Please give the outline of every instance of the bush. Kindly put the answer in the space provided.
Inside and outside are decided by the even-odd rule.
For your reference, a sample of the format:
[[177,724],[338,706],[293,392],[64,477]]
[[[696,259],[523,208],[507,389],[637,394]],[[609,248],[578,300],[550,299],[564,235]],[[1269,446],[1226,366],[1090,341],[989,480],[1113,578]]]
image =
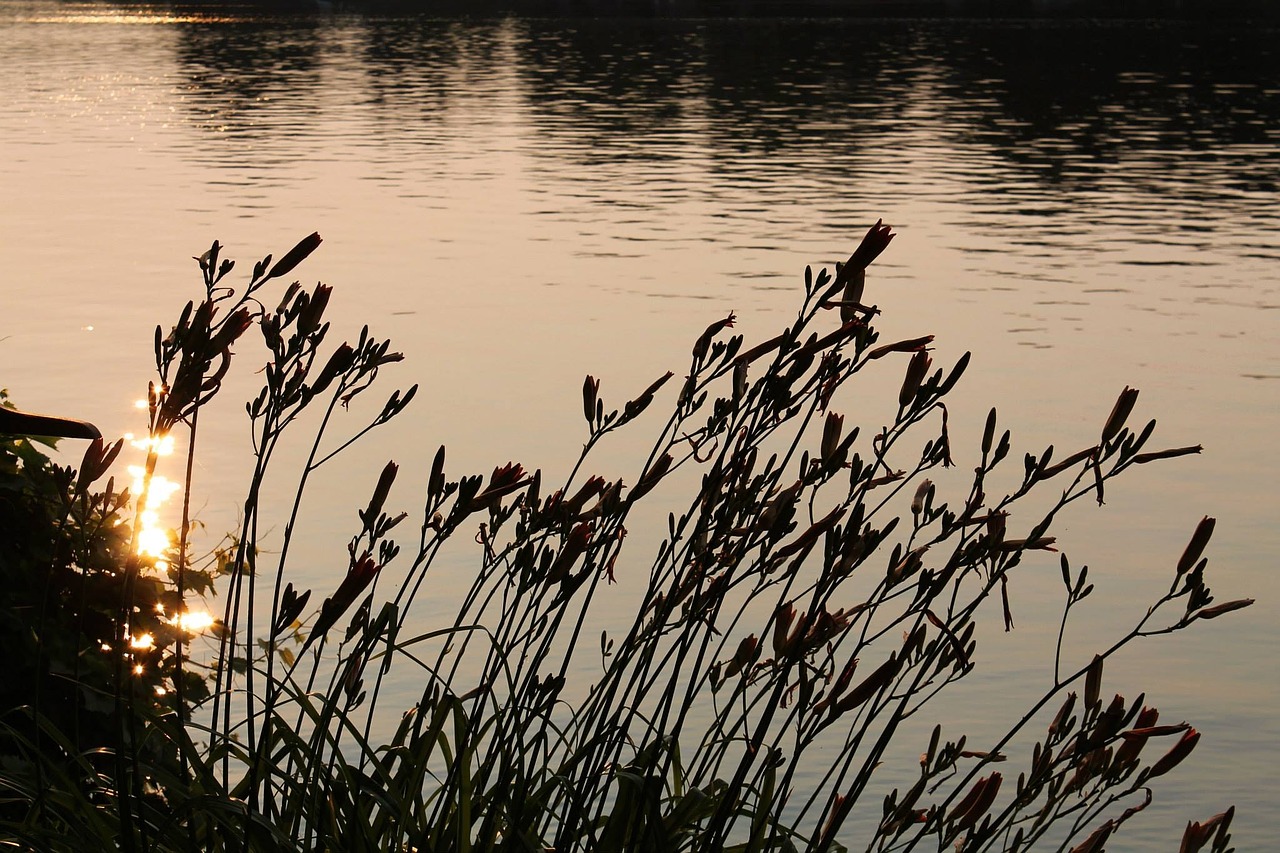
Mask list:
[[[309,478],[343,449],[403,411],[418,389],[392,393],[371,419],[331,440],[341,411],[400,356],[366,331],[324,354],[329,287],[288,286],[273,312],[260,307],[265,285],[288,274],[320,244],[313,234],[276,263],[263,259],[240,294],[222,283],[234,268],[217,243],[199,260],[206,292],[155,345],[158,374],[149,394],[151,436],[196,429],[200,410],[217,394],[238,340],[256,326],[267,349],[264,387],[248,405],[255,459],[243,522],[219,560],[224,608],[209,700],[190,691],[171,707],[131,700],[141,738],[117,737],[115,771],[89,775],[75,751],[28,756],[60,784],[52,799],[5,778],[6,794],[26,810],[5,825],[13,838],[46,849],[66,849],[68,827],[129,849],[436,850],[839,850],[854,841],[870,850],[1026,850],[1044,842],[1094,852],[1150,802],[1151,784],[1190,754],[1200,735],[1187,724],[1161,725],[1155,708],[1102,691],[1104,661],[1138,638],[1177,631],[1252,603],[1247,599],[1215,604],[1204,578],[1212,518],[1202,521],[1170,575],[1170,586],[1134,627],[1076,666],[1057,654],[1048,688],[991,744],[915,722],[939,707],[937,697],[976,668],[975,625],[992,610],[1011,628],[1008,579],[1054,545],[1053,524],[1072,502],[1102,497],[1106,482],[1135,466],[1197,452],[1199,447],[1147,450],[1156,423],[1128,427],[1138,392],[1125,387],[1094,444],[1069,454],[1026,455],[1012,492],[995,498],[993,472],[1010,458],[1011,438],[990,412],[966,488],[948,495],[929,478],[954,462],[945,404],[970,360],[935,370],[928,336],[882,343],[864,295],[865,271],[893,237],[879,222],[835,275],[807,271],[796,318],[775,337],[753,346],[731,333],[733,314],[710,325],[694,344],[686,375],[665,374],[616,409],[591,375],[582,384],[586,440],[579,463],[558,487],[513,462],[484,475],[449,476],[441,446],[427,477],[421,523],[409,549],[391,537],[408,515],[387,507],[398,466],[383,467],[348,545],[348,572],[318,607],[286,578],[292,531]],[[639,506],[693,483],[693,495],[668,517],[630,623],[587,638],[590,606],[620,573],[638,571],[623,547]],[[409,612],[447,542],[462,536],[478,542],[478,571],[452,623],[412,637]],[[270,528],[259,492],[285,437],[309,408],[320,412],[278,554],[263,566],[260,531]],[[835,411],[852,378],[905,361],[892,424],[867,435]],[[606,437],[650,419],[660,397],[670,400],[650,450],[630,482],[583,474]],[[378,701],[395,665],[395,677],[425,684],[386,742],[376,739]],[[1183,850],[1228,850],[1231,810],[1185,830]],[[1086,571],[1061,556],[1063,627],[1092,590]],[[173,568],[176,595],[189,591],[185,517]],[[890,747],[918,736],[919,765],[903,768]],[[910,786],[880,790],[886,761],[910,773]],[[122,703],[144,692],[134,678],[114,683]],[[574,682],[597,653],[600,673],[588,686]],[[1027,761],[1009,771],[1013,745]]]
[[[0,569],[0,636],[6,656],[0,687],[0,709],[25,742],[40,740],[37,730],[12,712],[20,708],[50,721],[81,751],[114,745],[118,711],[115,694],[116,665],[122,661],[136,670],[129,681],[155,714],[176,708],[176,681],[182,668],[181,634],[164,613],[178,614],[181,602],[161,560],[131,554],[130,493],[109,480],[102,491],[93,491],[93,483],[106,474],[122,448],[120,440],[108,447],[98,438],[87,448],[79,471],[55,464],[39,444],[55,449],[56,440],[16,436],[0,440],[0,540],[6,544]],[[209,696],[202,678],[188,673],[184,681],[188,698],[198,700]],[[11,759],[19,755],[18,741],[0,738],[0,753]],[[191,577],[207,586],[211,578],[193,572]],[[0,390],[0,404],[7,404],[6,394]],[[132,626],[128,634],[119,631],[122,625]]]

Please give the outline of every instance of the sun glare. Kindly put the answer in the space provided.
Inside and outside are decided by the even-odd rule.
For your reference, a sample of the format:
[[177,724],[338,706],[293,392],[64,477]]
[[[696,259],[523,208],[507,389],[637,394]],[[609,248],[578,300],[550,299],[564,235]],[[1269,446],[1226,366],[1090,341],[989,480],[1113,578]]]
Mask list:
[[188,611],[181,614],[177,620],[179,626],[188,633],[195,634],[203,632],[212,627],[215,621],[214,617],[209,613],[201,611]]
[[[137,549],[140,555],[160,558],[170,546],[171,538],[168,531],[157,526],[148,526],[148,516],[154,516],[154,513],[143,513],[143,528],[138,534]],[[154,518],[150,520],[154,523]]]
[[[172,455],[174,447],[174,440],[172,435],[159,436],[155,437],[136,438],[133,433],[126,433],[124,437],[134,448],[145,451],[154,448],[157,456],[167,456]],[[145,407],[143,400],[138,402]]]
[[[140,508],[139,515],[141,526],[136,545],[139,554],[160,559],[172,545],[171,533],[160,521],[159,510],[180,488],[179,484],[159,474],[153,474],[148,485],[146,481],[146,468],[141,465],[131,465],[126,469],[133,479],[131,488],[134,494],[146,494],[145,505]],[[161,436],[138,439],[127,433],[125,437],[134,448],[150,452],[154,451],[157,456],[168,456],[173,453],[174,443],[172,436]],[[162,570],[167,569],[167,564],[157,562],[156,568]]]

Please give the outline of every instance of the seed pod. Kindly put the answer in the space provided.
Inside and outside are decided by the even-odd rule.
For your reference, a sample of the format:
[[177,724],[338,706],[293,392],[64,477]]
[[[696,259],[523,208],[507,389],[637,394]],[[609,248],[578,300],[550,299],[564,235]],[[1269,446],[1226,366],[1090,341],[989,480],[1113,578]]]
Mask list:
[[310,335],[320,328],[320,322],[326,309],[332,293],[332,287],[324,284],[318,284],[310,298],[304,301],[297,322],[298,330],[305,335]]
[[1133,464],[1144,464],[1158,460],[1174,458],[1201,453],[1203,449],[1201,445],[1196,445],[1137,454],[1132,458]]
[[1040,472],[1039,479],[1048,479],[1084,460],[1092,458],[1098,451],[1098,447],[1090,447],[1072,454],[1059,462],[1047,466]]
[[988,414],[984,430],[981,447],[982,454],[984,458],[990,453],[994,437],[994,433],[996,425],[996,409],[993,407]]
[[907,369],[899,394],[899,402],[902,407],[908,406],[914,399],[931,365],[931,359],[925,351],[921,350],[914,353]]
[[1197,853],[1213,838],[1215,845],[1212,850],[1224,849],[1230,837],[1227,835],[1234,812],[1234,805],[1225,812],[1217,814],[1203,823],[1197,821],[1189,822],[1185,831],[1179,853]]
[[841,301],[840,310],[841,323],[849,323],[857,318],[857,307],[861,301],[865,283],[865,269],[857,269],[845,276],[847,280]]
[[1103,663],[1103,658],[1096,654],[1086,673],[1085,702],[1086,709],[1092,709],[1100,703],[1100,692]]
[[817,338],[813,341],[814,351],[820,351],[832,346],[843,343],[849,338],[853,336],[866,325],[860,320],[855,319],[844,322],[840,327],[824,336]]
[[1116,823],[1114,819],[1110,819],[1097,828],[1086,840],[1076,847],[1072,848],[1071,853],[1103,853],[1105,843],[1109,838],[1115,827]]
[[911,511],[914,516],[918,517],[923,510],[927,496],[933,488],[933,484],[931,480],[926,477],[919,485],[913,498],[911,505]]
[[778,560],[786,559],[796,554],[802,553],[807,554],[816,542],[818,538],[835,526],[843,516],[846,510],[845,506],[837,506],[829,514],[812,525],[791,543],[777,550],[774,556]]
[[641,477],[637,483],[631,490],[628,496],[628,500],[634,503],[654,488],[670,469],[674,459],[669,453],[664,453]]
[[1002,781],[1002,774],[997,772],[978,780],[962,800],[955,806],[947,817],[948,822],[954,822],[957,829],[965,829],[974,825],[977,821],[992,806]]
[[1136,728],[1121,732],[1121,737],[1127,740],[1166,736],[1173,734],[1179,734],[1190,729],[1190,724],[1184,723],[1172,725],[1155,725]]
[[398,465],[391,460],[384,468],[366,510],[357,513],[368,530],[372,530],[373,525],[381,511],[398,472]]
[[1114,407],[1103,428],[1101,436],[1101,443],[1105,444],[1117,435],[1123,427],[1136,402],[1138,390],[1125,386],[1118,398]]
[[759,654],[760,644],[755,634],[751,634],[741,641],[732,659],[725,668],[723,677],[727,679],[736,675],[755,661]]
[[350,344],[344,342],[332,354],[312,384],[311,391],[313,395],[322,393],[339,374],[343,373],[353,365],[355,358],[355,353]]
[[735,362],[733,372],[733,400],[735,404],[739,403],[745,398],[748,388],[748,362],[741,359]]
[[314,232],[302,240],[274,265],[266,275],[263,281],[286,275],[290,272],[316,249],[322,241],[318,232]]
[[780,658],[784,656],[791,631],[791,626],[795,619],[796,613],[794,605],[789,602],[779,607],[775,614],[774,628],[772,642],[775,657]]
[[585,378],[583,386],[583,410],[584,416],[590,427],[594,424],[597,408],[596,403],[598,398],[599,384],[599,380],[588,374]]
[[898,673],[901,668],[902,662],[895,652],[878,668],[844,697],[834,705],[833,716],[839,716],[862,705],[880,690],[888,685]]
[[427,492],[429,500],[433,501],[441,497],[445,484],[444,466],[445,456],[445,446],[441,445],[435,455],[430,473]]
[[341,615],[370,584],[381,568],[369,552],[365,552],[358,558],[352,555],[347,573],[332,596],[323,603],[320,613],[303,647],[303,652],[315,641],[322,638],[326,631],[333,626]]
[[718,333],[724,329],[733,327],[737,316],[731,312],[727,318],[713,323],[709,325],[695,343],[692,353],[695,360],[700,362],[706,355],[711,342]]
[[620,425],[633,419],[643,412],[652,402],[655,394],[674,374],[669,371],[651,384],[640,396],[629,402],[624,406],[622,418],[617,424]]
[[1053,545],[1056,541],[1056,537],[1045,536],[1025,539],[1013,539],[1003,540],[999,546],[999,550],[1007,552],[1026,550],[1045,550],[1054,551]]
[[1147,778],[1153,778],[1163,775],[1173,769],[1191,753],[1197,744],[1201,734],[1194,728],[1189,728],[1175,745],[1150,768]]
[[1230,612],[1248,607],[1254,603],[1254,599],[1241,599],[1207,607],[1195,613],[1192,619],[1212,619],[1224,614]]
[[949,393],[964,373],[967,368],[971,358],[971,352],[966,351],[957,362],[952,371],[940,385],[938,391],[940,396]]
[[1213,533],[1216,519],[1206,516],[1199,523],[1191,539],[1179,560],[1177,566],[1177,574],[1180,576],[1191,570],[1200,558],[1207,544]]
[[868,360],[875,360],[891,353],[900,352],[918,352],[934,340],[934,334],[921,337],[903,340],[880,346],[868,352],[867,356]]
[[787,339],[787,335],[784,333],[759,344],[747,351],[738,355],[735,360],[738,364],[748,364],[757,359],[779,348]]
[[828,412],[826,417],[821,445],[821,455],[824,462],[832,459],[839,445],[843,426],[844,416],[833,412]]

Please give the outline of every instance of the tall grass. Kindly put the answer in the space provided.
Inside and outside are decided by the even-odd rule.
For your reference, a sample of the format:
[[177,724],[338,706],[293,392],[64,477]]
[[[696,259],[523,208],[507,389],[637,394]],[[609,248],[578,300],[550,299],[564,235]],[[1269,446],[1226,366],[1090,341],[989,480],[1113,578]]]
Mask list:
[[[416,521],[388,504],[399,467],[390,462],[376,475],[347,547],[347,573],[327,591],[298,590],[290,578],[293,533],[311,477],[344,449],[404,411],[418,388],[392,392],[374,416],[353,429],[336,416],[401,356],[369,333],[329,348],[328,287],[288,285],[267,309],[267,285],[285,277],[321,243],[313,234],[275,263],[267,256],[239,291],[225,284],[234,267],[216,243],[199,261],[205,292],[167,333],[157,328],[148,415],[152,437],[186,431],[188,496],[200,413],[218,394],[233,357],[259,335],[266,357],[262,389],[247,405],[254,455],[241,523],[217,562],[222,613],[207,677],[195,676],[181,630],[167,647],[175,701],[155,703],[132,675],[137,585],[149,575],[138,556],[121,557],[122,599],[109,654],[116,663],[114,742],[89,750],[34,707],[8,728],[16,758],[0,778],[6,838],[38,849],[215,850],[1030,850],[1098,851],[1151,801],[1152,784],[1190,754],[1200,734],[1186,724],[1160,725],[1156,709],[1103,692],[1104,663],[1129,644],[1249,605],[1248,599],[1215,604],[1204,577],[1212,519],[1202,521],[1147,614],[1085,661],[1068,661],[1060,638],[1092,589],[1086,572],[1060,555],[1063,606],[1059,645],[1042,693],[1008,719],[1006,734],[983,744],[922,718],[946,718],[945,694],[979,665],[978,622],[1013,623],[1008,581],[1054,545],[1054,523],[1076,501],[1103,499],[1105,484],[1135,466],[1198,452],[1198,447],[1148,450],[1156,422],[1129,426],[1138,392],[1126,387],[1089,447],[1026,456],[1010,490],[1000,493],[1013,442],[991,410],[976,455],[952,448],[946,404],[970,360],[935,369],[929,336],[882,342],[865,272],[894,236],[878,222],[836,274],[806,270],[795,315],[775,337],[753,344],[732,333],[734,315],[717,320],[695,341],[683,375],[665,374],[618,406],[589,374],[582,387],[585,446],[572,472],[555,484],[513,462],[484,475],[451,475],[444,446],[435,454]],[[412,611],[451,540],[475,540],[475,575],[452,620],[420,634]],[[835,411],[852,381],[874,370],[901,376],[892,422],[869,433]],[[627,482],[589,474],[602,442],[622,429],[654,435]],[[595,636],[592,606],[618,574],[647,577],[629,620]],[[307,450],[289,507],[264,506],[263,487],[287,441]],[[191,561],[189,509],[185,509],[169,574],[179,604],[215,570]],[[655,550],[624,549],[640,503],[662,500],[671,509]],[[1231,810],[1185,829],[1182,850],[1228,850]],[[423,685],[389,737],[378,737],[389,684]],[[908,786],[885,787],[896,746],[921,753]],[[931,480],[960,457],[973,476],[949,494]],[[93,445],[77,493],[104,473],[102,445]],[[262,546],[268,527],[283,517],[282,544],[269,558]]]

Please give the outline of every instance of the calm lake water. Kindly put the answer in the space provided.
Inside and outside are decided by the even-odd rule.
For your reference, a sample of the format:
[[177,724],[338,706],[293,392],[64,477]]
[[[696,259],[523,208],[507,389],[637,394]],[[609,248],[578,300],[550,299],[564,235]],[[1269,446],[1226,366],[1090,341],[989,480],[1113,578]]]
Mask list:
[[[868,299],[881,305],[886,338],[936,333],[940,361],[975,353],[950,415],[958,447],[973,448],[990,404],[1014,430],[1015,453],[1091,444],[1122,386],[1142,388],[1137,417],[1159,417],[1155,447],[1204,443],[1204,455],[1137,470],[1108,491],[1108,507],[1078,507],[1057,531],[1074,564],[1089,563],[1100,587],[1069,649],[1081,661],[1122,632],[1161,590],[1195,523],[1206,513],[1219,519],[1209,570],[1218,600],[1255,596],[1255,608],[1137,648],[1108,669],[1108,689],[1147,696],[1169,720],[1189,719],[1206,733],[1193,759],[1158,787],[1156,805],[1124,831],[1116,850],[1172,850],[1185,822],[1238,804],[1237,849],[1268,850],[1280,833],[1273,753],[1280,745],[1277,448],[1280,414],[1280,33],[1266,24],[1144,21],[460,20],[330,14],[296,17],[214,14],[132,4],[0,3],[0,383],[22,407],[86,417],[114,436],[145,427],[131,403],[145,392],[153,329],[199,293],[195,256],[217,237],[244,266],[318,229],[326,244],[299,272],[334,285],[335,334],[355,334],[364,322],[407,354],[387,380],[424,386],[413,408],[314,494],[299,562],[302,584],[335,585],[355,513],[387,457],[402,463],[401,501],[411,510],[437,445],[449,445],[451,472],[484,471],[511,458],[564,476],[583,441],[578,394],[584,372],[601,377],[606,399],[627,399],[667,369],[682,371],[693,336],[732,310],[749,341],[772,335],[792,313],[805,264],[832,265],[882,216],[900,235],[869,276]],[[945,710],[955,730],[986,731],[1046,669],[1057,619],[1056,567],[1044,563],[1045,584],[1020,579],[1018,629],[989,639],[989,661]],[[231,527],[249,450],[237,411],[256,379],[247,369],[202,431],[196,503],[211,532]],[[870,404],[846,413],[873,430],[893,414]]]

